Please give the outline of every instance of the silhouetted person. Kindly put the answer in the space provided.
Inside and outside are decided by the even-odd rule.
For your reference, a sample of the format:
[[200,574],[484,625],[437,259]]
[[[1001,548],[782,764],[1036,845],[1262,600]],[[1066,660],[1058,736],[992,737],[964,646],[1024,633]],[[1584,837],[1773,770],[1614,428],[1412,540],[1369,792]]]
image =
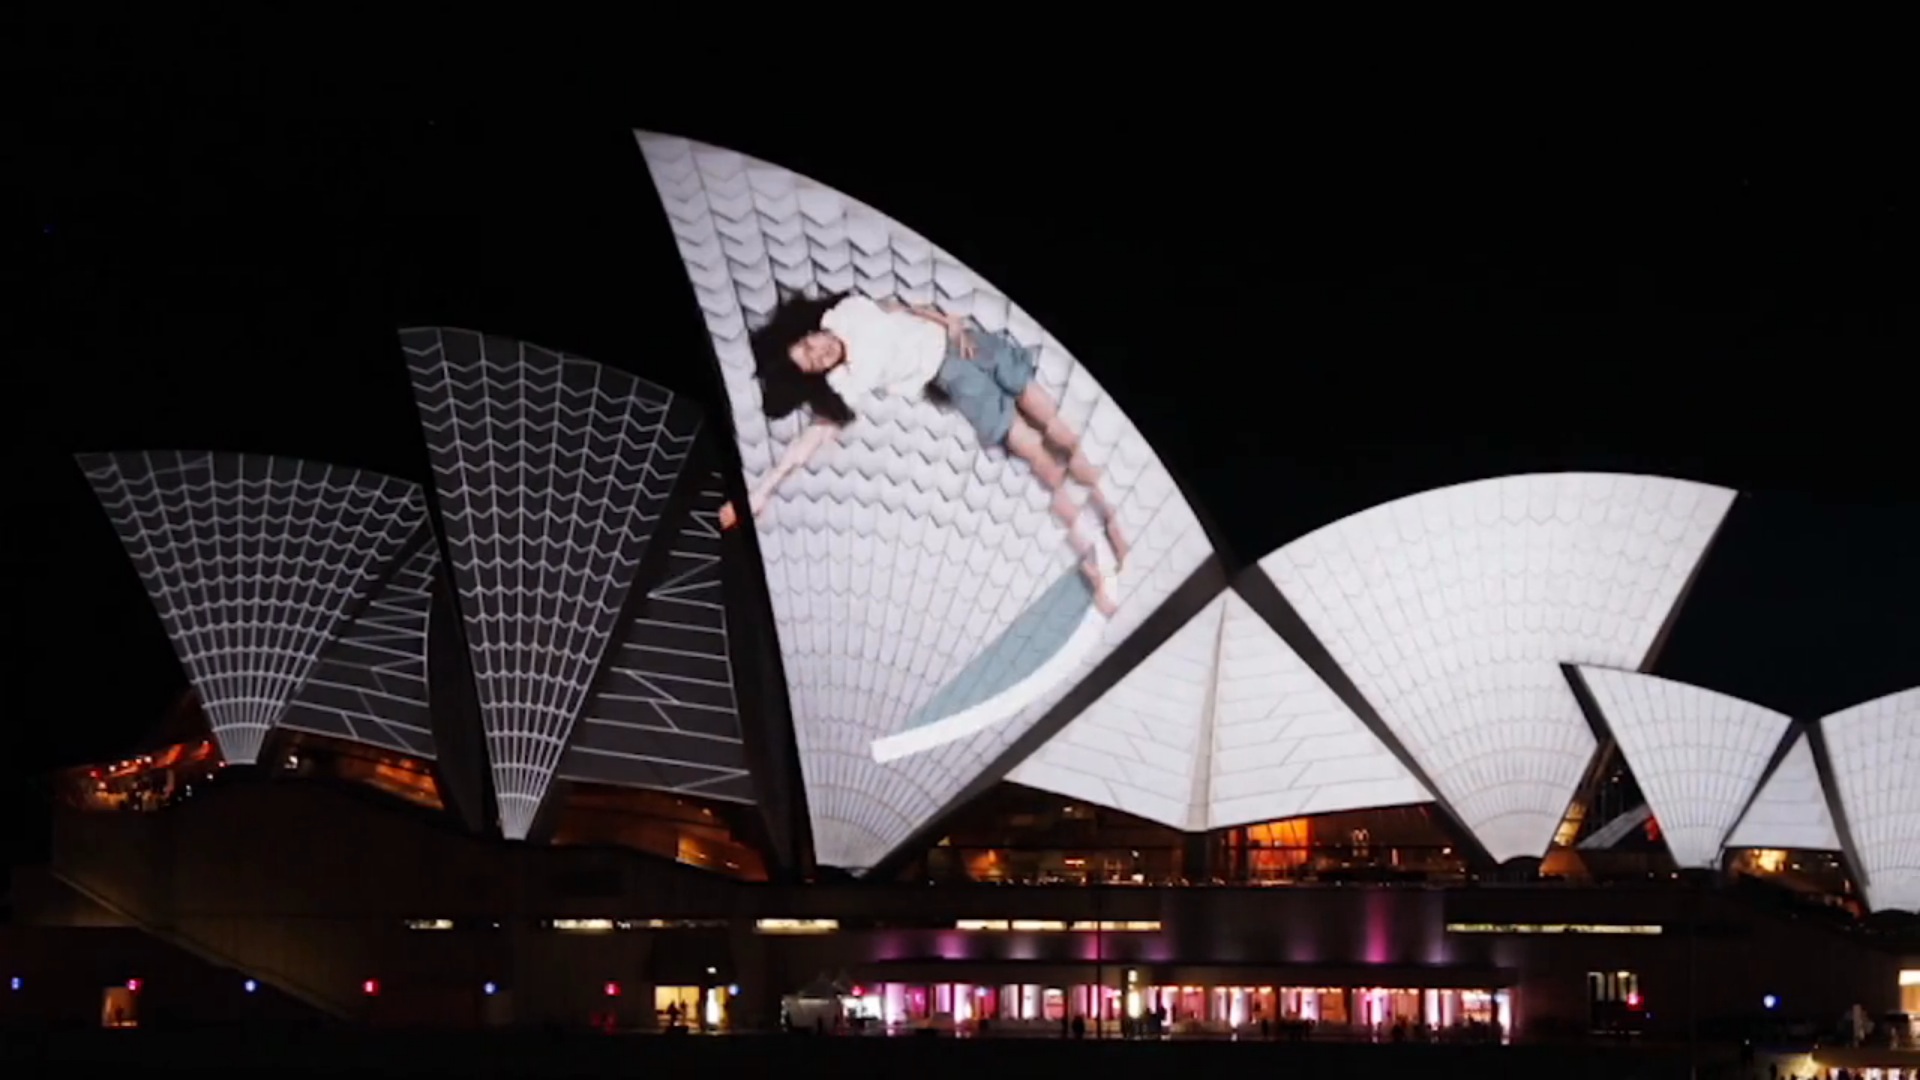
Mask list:
[[1084,1017],[1076,1015],[1072,1020],[1071,1025],[1071,1032],[1074,1039],[1084,1039],[1086,1032],[1086,1021]]

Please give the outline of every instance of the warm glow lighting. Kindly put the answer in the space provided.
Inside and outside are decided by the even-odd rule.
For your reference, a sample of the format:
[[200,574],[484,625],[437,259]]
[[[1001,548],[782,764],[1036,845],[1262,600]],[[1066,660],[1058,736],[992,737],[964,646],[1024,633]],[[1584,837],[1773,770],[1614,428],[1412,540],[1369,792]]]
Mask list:
[[1070,932],[1101,933],[1159,932],[1162,928],[1161,922],[1154,920],[1078,921],[1018,919],[960,919],[955,922],[955,930],[975,932]]
[[453,930],[454,922],[450,919],[439,918],[441,919],[410,919],[405,921],[405,925],[409,930],[424,931],[436,931]]
[[766,918],[756,920],[755,928],[757,932],[765,934],[786,934],[795,935],[831,933],[840,930],[839,920],[833,919]]
[[1920,969],[1902,969],[1898,975],[1898,985],[1902,987],[1920,986]]
[[1664,933],[1663,926],[1655,924],[1532,924],[1510,923],[1447,923],[1446,928],[1447,933],[1472,934],[1577,934],[1654,936]]
[[719,993],[717,988],[710,988],[705,991],[704,1017],[705,1022],[710,1029],[717,1029],[722,1023],[722,1006]]
[[590,933],[608,932],[615,929],[614,919],[595,918],[591,919],[552,919],[549,926],[556,931]]
[[[641,132],[637,138],[702,308],[726,314],[709,322],[746,484],[762,507],[756,523],[776,634],[792,690],[793,726],[819,863],[851,869],[869,868],[932,819],[1213,554],[1205,531],[1150,445],[1088,371],[1000,290],[913,230],[853,198],[778,166],[679,138]],[[772,419],[765,412],[748,333],[766,327],[786,289],[853,292],[823,319],[862,341],[899,342],[904,365],[878,372],[856,346],[829,378],[856,418],[846,439],[801,442],[809,411]],[[1016,394],[1031,405],[1040,392],[1058,404],[1055,432],[1081,447],[1130,553],[1118,569],[1102,515],[1076,512],[1089,494],[1070,483],[1072,529],[1049,512],[1045,477],[1065,463],[1057,455],[1041,458],[1038,471],[1004,447]],[[936,305],[943,317],[971,319],[972,364],[943,364],[946,341],[924,318],[875,304],[894,301]],[[1081,573],[1075,538],[1093,546],[1102,603]],[[1117,298],[1132,289],[1116,279],[1108,283]]]

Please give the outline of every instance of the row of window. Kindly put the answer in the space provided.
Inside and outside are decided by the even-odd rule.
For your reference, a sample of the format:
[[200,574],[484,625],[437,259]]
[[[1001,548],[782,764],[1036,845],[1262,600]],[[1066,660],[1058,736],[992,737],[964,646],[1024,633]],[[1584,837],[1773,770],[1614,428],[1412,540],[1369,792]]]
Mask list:
[[[972,918],[935,923],[916,928],[985,932],[1058,933],[1156,933],[1165,929],[1159,920],[1069,920]],[[1453,934],[1658,936],[1666,931],[1661,924],[1537,923],[1447,922],[1446,931]],[[558,918],[539,921],[540,928],[559,932],[592,933],[687,929],[724,929],[732,924],[725,919],[652,919]],[[844,929],[883,928],[877,925],[848,926],[833,918],[760,918],[754,923],[756,933],[776,935],[807,935],[836,933]],[[475,923],[447,918],[404,920],[408,929],[422,931],[449,931],[459,929],[500,929],[500,922]]]

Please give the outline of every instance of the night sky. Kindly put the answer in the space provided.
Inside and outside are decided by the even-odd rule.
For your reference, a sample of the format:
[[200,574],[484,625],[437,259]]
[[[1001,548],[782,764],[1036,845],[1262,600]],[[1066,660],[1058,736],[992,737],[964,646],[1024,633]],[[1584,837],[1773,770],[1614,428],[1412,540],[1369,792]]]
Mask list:
[[1659,472],[1747,491],[1733,510],[1657,672],[1812,717],[1920,682],[1920,508],[1911,353],[1895,351],[1903,273],[1891,238],[1912,220],[1895,175],[1863,151],[1810,154],[1763,139],[1635,138],[1564,117],[1421,118],[1390,110],[1355,124],[1276,105],[1270,124],[1207,94],[1059,116],[956,105],[923,111],[863,97],[853,124],[815,103],[739,91],[696,109],[701,79],[549,77],[536,95],[413,87],[377,104],[342,75],[299,91],[205,74],[155,81],[149,74],[69,81],[31,131],[27,174],[40,210],[20,219],[26,347],[8,365],[12,466],[7,607],[14,642],[7,723],[29,771],[110,754],[153,726],[185,681],[129,563],[70,457],[83,449],[211,448],[308,456],[425,481],[428,472],[394,328],[435,323],[482,329],[585,355],[718,403],[705,333],[629,127],[642,126],[730,146],[816,177],[909,224],[977,269],[1067,343],[1156,445],[1237,565],[1351,511],[1438,485],[1519,471],[1589,469]]

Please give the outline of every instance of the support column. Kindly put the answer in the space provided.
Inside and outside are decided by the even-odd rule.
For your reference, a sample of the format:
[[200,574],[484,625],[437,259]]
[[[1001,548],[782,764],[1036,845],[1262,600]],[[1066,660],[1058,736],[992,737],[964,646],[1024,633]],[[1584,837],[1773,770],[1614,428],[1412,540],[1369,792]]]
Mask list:
[[779,982],[777,958],[766,937],[755,932],[752,920],[735,920],[728,930],[732,985],[738,985],[739,991],[729,1003],[729,1022],[734,1030],[771,1031],[777,1029],[779,1000],[785,989]]

